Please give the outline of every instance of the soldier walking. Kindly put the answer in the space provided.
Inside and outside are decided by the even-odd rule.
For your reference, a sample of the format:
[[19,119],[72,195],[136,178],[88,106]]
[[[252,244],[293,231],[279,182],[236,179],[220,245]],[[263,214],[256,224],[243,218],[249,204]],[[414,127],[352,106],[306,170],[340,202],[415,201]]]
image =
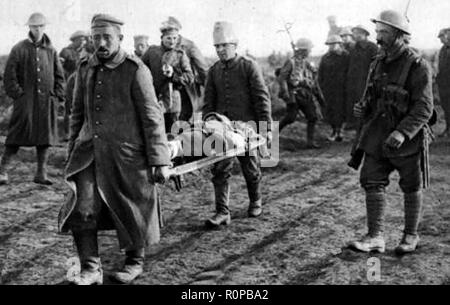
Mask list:
[[352,30],[353,36],[356,42],[350,53],[350,60],[348,72],[346,79],[347,84],[346,87],[347,96],[346,123],[346,129],[351,129],[356,127],[356,121],[353,115],[353,106],[361,99],[365,87],[370,65],[377,54],[378,48],[376,44],[368,40],[370,33],[368,29],[363,25],[357,25]]
[[28,38],[15,45],[10,53],[5,69],[4,78],[4,83],[6,94],[15,101],[12,115],[9,125],[8,133],[5,145],[6,147],[0,163],[0,184],[7,184],[9,180],[8,174],[13,156],[17,154],[20,147],[36,147],[37,155],[37,172],[33,182],[45,185],[51,185],[52,181],[47,177],[48,148],[58,143],[57,120],[58,103],[64,103],[65,93],[64,73],[58,55],[45,31],[48,21],[42,13],[33,13],[27,23],[30,29]]
[[322,57],[318,72],[318,81],[325,100],[325,115],[326,119],[332,128],[332,133],[328,140],[333,141],[340,142],[343,140],[342,135],[342,128],[345,121],[345,104],[346,100],[345,87],[345,78],[347,74],[349,59],[349,54],[343,47],[343,42],[339,35],[333,35],[327,39],[326,43],[329,47],[329,51]]
[[[246,122],[252,121],[256,123],[261,122],[266,122],[268,126],[267,137],[268,142],[271,143],[271,105],[268,90],[265,84],[261,70],[253,60],[237,55],[238,40],[230,23],[226,22],[217,22],[214,27],[213,37],[216,50],[220,60],[213,65],[208,74],[205,92],[205,105],[203,111],[204,115],[213,112],[225,115],[231,120]],[[229,205],[230,186],[229,181],[232,175],[234,159],[229,159],[214,165],[212,172],[215,194],[216,214],[205,222],[208,227],[218,227],[223,224],[228,225],[231,221]],[[238,157],[247,185],[250,202],[248,213],[248,217],[259,217],[262,213],[262,198],[260,181],[262,177],[259,157],[256,152],[251,152],[243,156]]]
[[193,41],[192,41],[178,33],[182,30],[182,25],[176,18],[171,16],[167,20],[163,22],[162,27],[168,30],[170,29],[176,32],[178,36],[177,44],[176,47],[184,51],[188,57],[194,77],[194,81],[190,85],[185,87],[180,91],[181,97],[181,107],[180,120],[185,121],[189,121],[195,113],[201,112],[203,105],[204,87],[205,85],[208,68],[206,60],[199,49]]
[[299,109],[303,113],[307,121],[307,148],[314,149],[321,148],[314,140],[316,123],[322,119],[321,107],[324,103],[322,94],[316,80],[316,71],[308,60],[313,45],[309,39],[301,38],[296,42],[296,49],[294,54],[294,58],[288,60],[280,71],[281,93],[287,104],[287,108],[286,115],[280,123],[280,132],[287,126],[295,121],[298,115]]
[[88,39],[90,35],[89,33],[80,30],[75,32],[71,35],[70,39],[72,43],[68,46],[62,49],[59,56],[61,60],[66,80],[67,81],[65,109],[64,116],[64,133],[63,140],[67,141],[69,136],[69,119],[72,102],[72,96],[75,83],[75,78],[74,74],[79,63],[82,57],[89,55],[86,50]]
[[65,178],[71,190],[69,199],[63,206],[59,215],[59,231],[64,232],[71,231],[74,239],[81,265],[81,273],[70,279],[72,283],[79,285],[102,284],[103,274],[99,253],[97,237],[98,231],[109,230],[116,230],[120,248],[126,251],[126,257],[123,269],[113,274],[113,279],[120,283],[129,283],[143,273],[145,248],[158,242],[160,238],[160,224],[159,205],[155,183],[164,183],[168,178],[169,153],[163,123],[163,114],[156,97],[150,71],[136,56],[126,54],[120,45],[123,38],[121,31],[123,22],[109,15],[100,14],[94,16],[91,27],[93,40],[96,51],[93,55],[82,60],[76,74],[73,111],[71,115],[71,133],[68,153],[69,159],[65,171]]
[[178,121],[182,110],[182,91],[191,86],[194,81],[194,77],[189,60],[183,49],[177,47],[179,36],[178,31],[169,26],[163,25],[160,30],[162,34],[161,39],[161,45],[155,45],[150,47],[141,59],[150,70],[152,74],[156,93],[159,99],[163,103],[165,110],[164,116],[166,132],[170,133],[174,124]]
[[438,87],[439,94],[441,107],[442,107],[444,111],[444,115],[446,123],[446,128],[444,132],[439,136],[442,137],[450,138],[450,46],[449,31],[447,28],[444,32],[439,34],[443,45],[439,53],[438,71],[437,75],[436,80]]
[[389,176],[394,171],[398,171],[400,178],[400,187],[404,195],[405,221],[403,236],[395,252],[401,254],[415,251],[419,242],[418,229],[422,205],[422,188],[428,186],[428,130],[427,125],[433,113],[432,76],[430,65],[404,43],[404,34],[410,35],[409,25],[404,16],[394,11],[383,11],[378,18],[371,20],[376,24],[377,40],[383,52],[377,57],[372,66],[365,103],[356,103],[354,111],[355,116],[361,119],[364,125],[363,132],[359,146],[365,154],[360,180],[366,194],[366,201],[368,234],[360,240],[349,243],[349,247],[365,252],[376,251],[385,252],[385,242],[383,236],[383,226],[386,202],[386,188],[389,183]]

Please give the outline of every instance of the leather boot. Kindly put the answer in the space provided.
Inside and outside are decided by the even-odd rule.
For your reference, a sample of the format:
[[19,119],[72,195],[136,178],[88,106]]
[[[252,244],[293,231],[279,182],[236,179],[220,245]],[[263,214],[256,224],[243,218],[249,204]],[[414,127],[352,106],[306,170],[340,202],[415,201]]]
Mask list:
[[92,285],[96,284],[101,285],[103,282],[103,273],[99,255],[98,250],[97,231],[93,230],[87,230],[85,231],[79,231],[73,232],[73,235],[80,261],[80,265],[81,269],[79,274],[72,278],[68,279],[71,284],[80,285]]
[[307,148],[310,149],[320,149],[321,147],[314,141],[315,131],[315,127],[316,123],[314,122],[308,122],[307,125]]
[[261,199],[253,202],[250,202],[248,213],[248,215],[250,218],[254,218],[259,217],[262,213],[262,201]]
[[336,133],[335,142],[342,142],[343,140],[342,131],[343,133],[342,128],[342,127],[338,128],[337,127]]
[[209,227],[215,228],[221,225],[229,225],[231,221],[230,213],[228,205],[229,203],[230,188],[229,184],[226,182],[220,185],[218,184],[214,184],[215,194],[216,214],[210,219],[206,220],[205,225]]
[[145,249],[140,249],[138,250],[126,251],[126,258],[124,266],[121,270],[112,274],[111,278],[115,281],[121,284],[129,284],[140,276],[143,272],[144,263]]
[[54,183],[49,179],[48,178],[47,174],[48,152],[48,147],[38,147],[36,148],[37,154],[37,171],[36,175],[34,179],[34,183],[45,185],[51,185]]
[[414,252],[417,248],[418,244],[420,240],[419,236],[417,235],[404,234],[402,239],[399,245],[395,250],[396,253],[402,255],[402,254],[406,254]]
[[360,240],[349,243],[349,247],[363,252],[368,252],[375,251],[381,253],[385,253],[385,244],[383,236],[383,222],[385,206],[386,206],[385,193],[380,191],[378,192],[366,192],[366,200],[367,218],[368,234]]
[[421,191],[410,193],[404,195],[405,221],[405,226],[404,235],[400,244],[396,249],[396,253],[403,254],[410,253],[415,251],[418,245],[419,239],[417,233],[420,220],[423,196]]

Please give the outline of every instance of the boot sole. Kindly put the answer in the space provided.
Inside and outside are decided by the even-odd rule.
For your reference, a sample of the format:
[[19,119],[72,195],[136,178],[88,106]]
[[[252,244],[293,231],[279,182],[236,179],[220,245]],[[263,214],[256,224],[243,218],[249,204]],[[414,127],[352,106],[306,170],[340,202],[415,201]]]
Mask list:
[[375,247],[365,250],[367,249],[361,249],[357,247],[354,245],[349,245],[348,248],[354,250],[359,251],[357,252],[368,253],[378,253],[382,254],[385,253],[385,247]]
[[230,221],[226,221],[219,224],[215,224],[208,220],[206,221],[205,222],[205,226],[208,228],[212,228],[212,229],[216,228],[220,228],[222,226],[227,226],[231,224],[231,219]]

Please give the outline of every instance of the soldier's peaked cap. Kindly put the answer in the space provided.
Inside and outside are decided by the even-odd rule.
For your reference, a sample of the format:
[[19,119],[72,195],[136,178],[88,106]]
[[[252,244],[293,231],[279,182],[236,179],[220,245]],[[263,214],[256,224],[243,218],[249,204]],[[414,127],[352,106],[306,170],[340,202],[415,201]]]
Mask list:
[[166,20],[161,24],[160,31],[162,32],[170,30],[175,30],[179,31],[182,29],[182,25],[181,24],[175,17],[171,16],[169,16],[167,20]]
[[123,21],[115,17],[108,14],[97,14],[93,16],[91,23],[91,27],[94,28],[103,27],[114,26],[118,28],[119,28],[124,25]]
[[72,40],[72,41],[79,37],[87,37],[91,35],[89,33],[85,31],[80,30],[75,32],[70,36],[70,40]]

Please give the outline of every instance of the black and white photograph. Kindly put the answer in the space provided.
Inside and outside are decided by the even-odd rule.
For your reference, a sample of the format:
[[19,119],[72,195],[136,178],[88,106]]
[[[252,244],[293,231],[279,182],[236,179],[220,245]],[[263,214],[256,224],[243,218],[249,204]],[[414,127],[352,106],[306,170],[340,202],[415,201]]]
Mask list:
[[119,285],[175,287],[169,303],[231,303],[239,301],[261,304],[277,301],[271,286],[450,285],[450,0],[1,0],[0,7],[0,285],[53,286]]

